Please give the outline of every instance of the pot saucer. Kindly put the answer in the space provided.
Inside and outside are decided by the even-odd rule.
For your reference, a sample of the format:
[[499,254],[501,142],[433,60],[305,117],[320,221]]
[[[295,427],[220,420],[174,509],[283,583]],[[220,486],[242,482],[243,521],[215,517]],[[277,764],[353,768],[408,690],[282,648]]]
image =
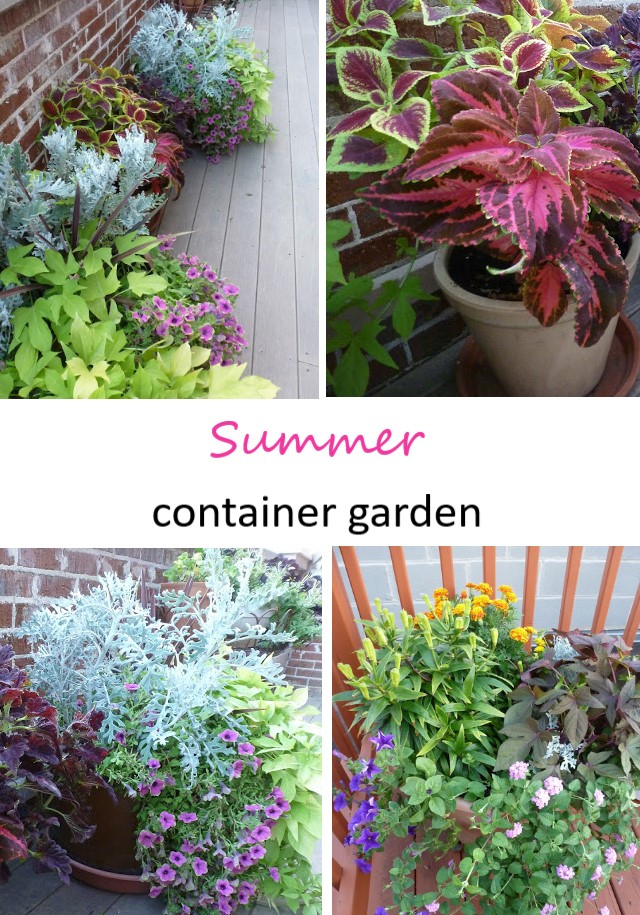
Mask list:
[[[619,318],[604,373],[599,383],[587,396],[594,397],[619,397],[626,396],[633,386],[640,371],[640,337],[632,322],[622,313]],[[501,397],[508,396],[491,371],[486,362],[484,356],[475,340],[471,338],[465,342],[456,366],[456,384],[459,395],[465,397]]]
[[72,876],[84,884],[100,889],[123,894],[148,894],[150,886],[149,882],[143,882],[140,876],[115,873],[99,869],[71,859]]

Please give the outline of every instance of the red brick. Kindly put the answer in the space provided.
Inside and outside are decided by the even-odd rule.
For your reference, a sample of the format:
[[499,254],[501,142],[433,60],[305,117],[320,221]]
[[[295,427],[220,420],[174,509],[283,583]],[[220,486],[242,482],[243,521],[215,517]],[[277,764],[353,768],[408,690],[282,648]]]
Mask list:
[[[25,637],[18,638],[16,637],[11,637],[10,639],[16,655],[27,655],[29,651],[29,643]],[[26,661],[21,663],[18,659],[17,665],[21,667],[26,666]]]
[[32,597],[34,593],[34,582],[35,574],[30,572],[14,571],[10,570],[3,573],[2,587],[5,596],[20,597]]
[[42,574],[38,576],[38,593],[41,598],[64,598],[69,597],[75,587],[77,579],[72,576],[57,576]]
[[397,259],[396,240],[403,234],[399,231],[394,231],[371,240],[367,240],[357,246],[343,249],[340,253],[340,259],[346,276],[352,272],[358,275],[363,275],[395,263]]
[[5,36],[0,39],[0,68],[6,66],[10,60],[22,53],[25,49],[22,32],[14,32]]
[[26,23],[37,16],[41,10],[39,0],[25,0],[25,2],[16,5],[0,14],[0,34],[8,34],[13,31],[19,29]]
[[33,611],[34,608],[34,604],[26,604],[16,603],[15,608],[15,626],[18,627],[22,625],[29,617]]
[[126,577],[128,570],[128,562],[111,558],[112,557],[100,557],[98,560],[98,566],[99,574],[103,576],[105,572],[113,572],[119,577]]
[[32,122],[30,126],[25,129],[21,137],[21,144],[25,150],[29,150],[33,146],[35,146],[40,130],[39,117],[36,121]]
[[66,571],[82,575],[94,576],[98,574],[98,560],[95,555],[79,550],[66,549],[64,552],[66,559]]
[[354,180],[345,173],[327,174],[327,207],[331,207],[338,206],[358,198],[358,189],[366,186],[371,183],[371,179],[366,177]]
[[353,206],[353,210],[356,216],[358,225],[362,238],[367,238],[385,231],[390,228],[390,223],[382,217],[366,203],[360,203]]
[[30,549],[20,548],[18,558],[18,564],[23,567],[36,569],[59,570],[60,566],[59,555],[59,550],[48,548],[40,548]]
[[0,548],[0,565],[14,565],[16,561],[16,555],[17,551],[3,548]]
[[22,33],[24,40],[25,48],[35,48],[37,44],[44,38],[58,25],[60,21],[58,8],[55,6],[24,26]]
[[[340,207],[339,209],[334,209],[327,213],[327,220],[343,220],[350,223],[348,208],[344,207]],[[354,240],[353,228],[351,229],[348,235],[341,239],[340,244],[345,244]]]
[[0,605],[0,629],[5,629],[13,627],[13,604],[8,602],[2,602]]
[[143,565],[136,563],[131,563],[131,575],[135,578],[140,578],[144,577],[147,582],[150,583],[155,582],[158,577],[158,575],[156,567],[147,564]]

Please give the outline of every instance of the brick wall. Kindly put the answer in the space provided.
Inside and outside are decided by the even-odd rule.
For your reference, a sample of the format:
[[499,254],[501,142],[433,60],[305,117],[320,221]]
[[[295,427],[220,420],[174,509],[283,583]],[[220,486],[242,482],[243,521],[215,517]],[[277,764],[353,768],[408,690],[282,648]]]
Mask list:
[[0,141],[8,143],[17,138],[34,160],[37,151],[34,146],[39,130],[40,102],[50,89],[78,76],[87,76],[91,69],[80,60],[87,56],[100,66],[120,66],[126,61],[130,40],[137,23],[147,9],[154,5],[152,0],[20,0],[7,9],[3,9],[7,2],[0,4]]
[[301,648],[293,649],[285,671],[286,680],[293,686],[320,690],[322,683],[322,644],[319,639]]
[[18,657],[26,653],[26,642],[13,636],[15,628],[19,627],[33,607],[55,598],[67,597],[77,588],[85,592],[99,583],[99,577],[110,571],[120,576],[144,577],[149,584],[156,587],[163,581],[162,573],[182,550],[176,549],[148,549],[114,548],[79,549],[8,548],[0,550],[0,628],[2,635],[11,637]]
[[[548,546],[541,548],[534,625],[540,628],[550,628],[557,624],[562,596],[568,547]],[[388,547],[357,547],[357,552],[369,598],[372,602],[377,597],[393,612],[400,612],[400,605]],[[607,547],[592,546],[584,548],[578,583],[572,623],[576,627],[589,628],[592,620],[607,555]],[[607,628],[624,629],[640,580],[640,546],[625,547],[607,618]],[[422,595],[426,593],[430,596],[435,588],[442,586],[439,551],[437,546],[405,547],[408,572],[415,608],[423,606]],[[511,585],[522,602],[525,560],[525,546],[496,547],[496,564],[497,584]],[[456,588],[462,589],[467,581],[482,581],[482,547],[453,547]],[[340,568],[344,569],[341,556],[337,553]]]

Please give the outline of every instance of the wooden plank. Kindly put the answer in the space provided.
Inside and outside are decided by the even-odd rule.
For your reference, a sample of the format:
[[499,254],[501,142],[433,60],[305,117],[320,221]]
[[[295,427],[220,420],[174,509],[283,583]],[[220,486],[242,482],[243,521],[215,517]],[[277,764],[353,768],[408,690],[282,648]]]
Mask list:
[[635,639],[640,623],[640,585],[639,585],[628,619],[623,636],[624,642],[631,647]]
[[370,875],[363,874],[355,865],[354,860],[355,856],[352,847],[344,848],[334,835],[332,841],[332,859],[342,867],[342,872],[339,893],[334,899],[333,915],[368,915]]
[[[170,200],[165,211],[158,234],[169,234],[173,232],[189,232],[193,230],[194,223],[206,171],[206,159],[202,153],[195,153],[186,162],[184,167],[185,175],[185,185],[178,200]],[[187,251],[190,241],[190,235],[182,235],[176,239],[173,251],[179,253]]]
[[[295,278],[298,336],[298,359],[315,365],[319,363],[318,315],[319,272],[318,255],[319,207],[318,187],[319,177],[317,143],[307,77],[307,63],[303,50],[296,0],[284,0],[287,89],[289,104],[289,131],[293,203]],[[318,42],[314,41],[314,59],[308,63],[317,71]]]
[[452,598],[456,591],[455,584],[455,578],[453,560],[453,552],[452,547],[440,547],[439,551],[443,585],[448,591]]
[[[218,164],[207,163],[204,152],[200,150],[194,152],[194,156],[204,160],[206,169],[192,224],[193,233],[189,238],[188,253],[197,255],[210,263],[217,271],[221,270],[228,222],[230,217],[230,201],[237,156],[237,151],[231,156],[224,157]],[[234,276],[228,276],[229,282],[235,282]]]
[[265,217],[261,231],[260,243],[253,371],[270,379],[280,387],[279,398],[298,397],[298,368],[296,288],[291,161],[289,133],[289,103],[287,89],[285,21],[283,0],[270,0],[271,13],[269,43],[269,63],[276,76],[271,90],[272,112],[271,119],[278,132],[268,139],[265,147],[263,197],[263,210]]
[[583,547],[577,547],[571,546],[568,550],[567,562],[558,627],[559,631],[569,631],[575,599],[580,568],[583,551]]
[[483,581],[490,585],[495,595],[496,587],[496,547],[482,547],[483,571]]
[[394,908],[392,891],[386,887],[390,881],[389,869],[393,866],[394,859],[401,854],[408,844],[408,839],[395,836],[391,836],[387,839],[383,852],[376,852],[372,857],[372,867],[370,883],[370,909],[372,913],[376,907]]
[[311,107],[313,128],[315,136],[316,152],[320,144],[318,134],[320,122],[320,85],[318,59],[318,9],[316,4],[299,0],[297,8],[301,38],[305,61],[305,69],[309,99]]
[[602,889],[595,900],[587,900],[581,915],[597,915],[603,906],[609,905],[610,915],[631,915],[631,913],[622,913],[618,903],[610,884]]
[[298,368],[299,399],[318,399],[319,395],[319,367],[299,361]]
[[[335,663],[340,662],[350,663],[356,671],[358,667],[355,651],[361,646],[360,634],[356,625],[334,552],[333,558],[332,585],[332,599],[333,603],[332,626],[333,659]],[[344,683],[342,676],[338,673],[340,682]]]
[[356,551],[355,547],[340,547],[340,551],[344,562],[346,571],[361,619],[373,620],[371,607]]
[[245,143],[239,146],[237,150],[222,259],[222,274],[239,287],[240,292],[236,305],[236,312],[250,342],[250,348],[245,352],[249,367],[253,372],[253,349],[255,345],[255,330],[257,303],[257,284],[261,223],[262,219],[262,167],[264,160],[264,145]]
[[522,623],[523,626],[532,626],[535,612],[535,604],[537,587],[538,569],[540,553],[540,547],[527,547],[525,566]]
[[[332,688],[333,696],[345,690],[345,685],[344,680],[336,665],[336,659],[332,660]],[[354,722],[354,714],[346,703],[342,702],[338,704],[340,714],[349,730],[351,730]]]
[[[160,899],[152,899],[145,895],[141,895],[133,896],[129,895],[119,897],[110,908],[103,910],[105,915],[161,915],[164,911],[164,907],[165,903]],[[87,909],[84,914],[91,911]],[[34,913],[34,915],[39,915],[39,913]],[[102,915],[102,910],[99,910]]]
[[637,915],[640,910],[640,876],[637,870],[630,870],[620,876],[620,883],[617,877],[611,882],[610,886],[619,906],[620,910],[623,915]]
[[[58,889],[43,900],[34,908],[29,909],[11,908],[10,915],[16,915],[17,911],[39,915],[87,915],[94,912],[111,913],[111,907],[121,899],[119,895],[100,890],[72,881],[69,886],[60,885],[58,880]],[[20,906],[21,900],[17,897],[15,901],[16,906]],[[38,876],[33,881],[38,881],[42,878]],[[155,909],[158,915],[162,909]],[[11,889],[12,895],[16,889]]]
[[604,629],[611,600],[623,552],[623,547],[615,547],[611,546],[608,551],[599,594],[596,605],[596,609],[592,625],[592,633],[599,633]]
[[403,547],[389,547],[401,607],[411,615],[415,615],[413,601],[406,563]]

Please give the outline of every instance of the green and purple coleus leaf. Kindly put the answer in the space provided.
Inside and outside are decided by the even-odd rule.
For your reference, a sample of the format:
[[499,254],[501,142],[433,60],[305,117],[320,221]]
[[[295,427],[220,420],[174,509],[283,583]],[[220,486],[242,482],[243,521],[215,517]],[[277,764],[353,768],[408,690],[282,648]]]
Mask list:
[[390,137],[383,137],[373,131],[369,130],[359,134],[343,134],[334,141],[327,159],[327,172],[347,172],[354,173],[387,171],[402,162],[406,156],[407,149],[406,145]]
[[585,126],[563,127],[551,97],[532,81],[522,96],[500,76],[468,70],[435,81],[432,88],[433,100],[443,121],[408,160],[361,195],[391,222],[429,243],[468,245],[503,243],[510,239],[520,252],[515,260],[524,282],[523,304],[543,325],[554,324],[566,309],[569,290],[577,307],[576,340],[581,347],[595,344],[622,303],[628,284],[626,268],[618,247],[601,223],[592,221],[595,212],[636,226],[640,224],[640,158],[628,139],[606,128]]

